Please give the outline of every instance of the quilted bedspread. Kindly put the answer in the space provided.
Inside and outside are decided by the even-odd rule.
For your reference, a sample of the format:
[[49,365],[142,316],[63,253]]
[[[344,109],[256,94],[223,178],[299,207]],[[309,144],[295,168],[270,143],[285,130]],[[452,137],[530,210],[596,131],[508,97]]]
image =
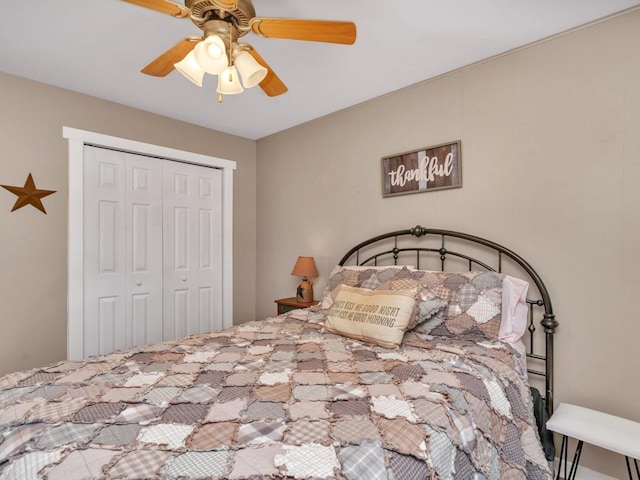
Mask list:
[[531,407],[530,391],[508,346],[457,339],[422,337],[409,332],[400,348],[391,350],[323,332],[320,324],[302,320],[291,314],[237,326],[225,331],[199,335],[77,362],[66,362],[0,377],[0,479],[171,479],[326,478],[406,480],[432,478],[472,479],[551,478],[540,446]]

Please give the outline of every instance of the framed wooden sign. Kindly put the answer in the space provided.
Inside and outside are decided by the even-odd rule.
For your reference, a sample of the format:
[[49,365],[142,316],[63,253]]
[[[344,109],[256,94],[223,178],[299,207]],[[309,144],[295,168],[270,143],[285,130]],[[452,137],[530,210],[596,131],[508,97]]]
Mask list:
[[451,143],[438,145],[382,158],[382,173],[383,197],[387,197],[415,193],[428,192],[445,189],[462,187],[461,156],[461,141],[456,141]]

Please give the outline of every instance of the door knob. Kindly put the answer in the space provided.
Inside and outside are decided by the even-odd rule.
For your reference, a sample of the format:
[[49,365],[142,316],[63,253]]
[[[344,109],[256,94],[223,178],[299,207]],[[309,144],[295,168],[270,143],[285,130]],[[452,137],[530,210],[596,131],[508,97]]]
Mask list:
[[187,278],[188,277],[185,276],[181,277],[181,280],[184,282],[188,281],[187,280]]
[[138,286],[142,286],[142,282],[141,281],[137,281],[136,284]]

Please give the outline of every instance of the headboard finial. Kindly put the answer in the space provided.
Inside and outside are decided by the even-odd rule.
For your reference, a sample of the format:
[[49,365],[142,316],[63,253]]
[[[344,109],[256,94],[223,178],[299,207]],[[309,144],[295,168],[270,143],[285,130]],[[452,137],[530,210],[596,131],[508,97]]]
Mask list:
[[411,234],[418,238],[426,234],[427,230],[426,228],[419,225],[417,225],[411,229]]
[[555,319],[555,315],[546,313],[543,316],[543,321],[542,319],[541,324],[544,328],[546,333],[555,333],[556,328],[559,326],[559,322]]

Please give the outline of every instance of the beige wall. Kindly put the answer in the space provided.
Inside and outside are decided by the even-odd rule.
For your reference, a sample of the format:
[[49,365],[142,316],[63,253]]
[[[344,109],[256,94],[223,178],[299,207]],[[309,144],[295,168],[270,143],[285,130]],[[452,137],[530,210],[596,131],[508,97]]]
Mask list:
[[[416,225],[459,230],[490,238],[522,254],[540,272],[550,289],[560,326],[557,338],[556,400],[602,409],[640,421],[640,394],[638,344],[640,321],[635,313],[635,299],[640,288],[640,78],[640,10],[392,94],[258,141],[258,266],[257,313],[261,316],[274,313],[273,299],[293,295],[299,280],[289,275],[297,255],[314,255],[322,276],[316,281],[316,299],[320,295],[330,269],[351,245],[374,234]],[[380,157],[458,139],[462,141],[463,188],[383,199],[381,195]],[[622,458],[594,448],[585,449],[582,465],[621,478],[626,475]]]
[[228,135],[65,90],[0,73],[0,185],[23,185],[30,171],[38,188],[58,191],[43,200],[47,215],[29,206],[10,212],[17,197],[0,188],[0,374],[46,364],[66,358],[67,236],[68,154],[66,141],[62,136],[62,126],[67,126],[237,161],[237,169],[234,174],[234,315],[236,323],[252,319],[255,311],[256,237],[256,145],[254,141]]
[[[347,248],[370,235],[417,224],[466,231],[498,241],[523,255],[542,274],[552,294],[560,328],[557,338],[556,400],[581,404],[639,420],[636,344],[640,334],[640,322],[635,318],[633,300],[639,288],[640,194],[640,65],[636,51],[640,42],[640,12],[635,12],[419,85],[266,138],[256,142],[211,131],[105,101],[0,73],[0,184],[21,185],[31,171],[39,188],[59,191],[44,200],[47,216],[30,207],[9,213],[16,196],[0,189],[0,373],[44,364],[65,358],[66,338],[67,145],[61,134],[62,125],[235,160],[234,293],[235,323],[274,313],[273,299],[293,295],[299,280],[288,275],[297,255],[314,255],[322,276],[315,281],[318,298],[329,271]],[[458,139],[462,140],[463,188],[387,199],[381,198],[380,156]],[[588,447],[581,460],[585,466],[620,478],[625,475],[622,458]]]

